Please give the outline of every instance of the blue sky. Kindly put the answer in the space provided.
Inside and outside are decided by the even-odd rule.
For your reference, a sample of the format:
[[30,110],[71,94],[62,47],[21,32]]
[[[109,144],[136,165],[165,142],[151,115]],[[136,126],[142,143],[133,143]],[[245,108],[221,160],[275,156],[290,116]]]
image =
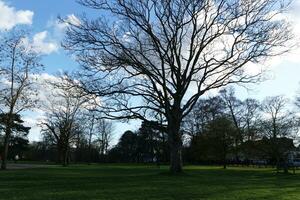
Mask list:
[[[13,0],[9,1],[4,1],[10,6],[15,7],[16,10],[31,10],[34,14],[32,21],[32,25],[30,25],[30,29],[32,30],[33,34],[39,32],[48,31],[48,40],[55,42],[59,47],[61,38],[55,38],[55,29],[54,24],[58,16],[65,16],[73,14],[81,13],[83,8],[76,3],[72,0],[46,0],[41,1],[33,0]],[[43,64],[45,65],[45,69],[47,73],[57,73],[58,69],[69,70],[72,68],[76,67],[76,63],[71,60],[60,48],[56,51],[48,55],[43,55]]]
[[[71,56],[66,54],[60,47],[60,43],[63,36],[63,28],[57,22],[57,16],[68,17],[73,17],[84,12],[91,13],[91,11],[79,5],[74,0],[0,0],[0,34],[2,29],[21,25],[28,27],[31,31],[33,37],[32,41],[41,46],[41,52],[43,55],[43,63],[45,67],[44,73],[52,75],[56,73],[60,70],[71,70],[76,69],[77,65],[71,58]],[[280,95],[285,95],[290,98],[293,98],[300,87],[300,48],[294,50],[291,54],[279,58],[275,58],[265,63],[269,70],[268,76],[272,78],[258,85],[249,85],[250,92],[242,88],[238,88],[237,94],[240,98],[253,97],[262,100],[265,96]],[[292,11],[288,14],[295,28],[295,35],[300,38],[300,0],[296,0],[292,6]],[[34,126],[30,134],[30,140],[39,140],[39,129],[34,125],[37,119],[38,114],[31,114],[25,117],[29,124]],[[119,134],[130,128],[134,129],[138,127],[137,122],[130,125],[122,124],[115,124],[115,141]],[[8,21],[3,15],[10,16]]]

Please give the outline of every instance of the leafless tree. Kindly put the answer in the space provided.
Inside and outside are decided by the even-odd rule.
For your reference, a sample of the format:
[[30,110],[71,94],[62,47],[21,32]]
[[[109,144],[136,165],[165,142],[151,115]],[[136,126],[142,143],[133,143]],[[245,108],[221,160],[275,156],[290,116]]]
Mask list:
[[234,88],[230,87],[220,91],[220,94],[224,102],[229,114],[230,115],[235,127],[238,137],[237,139],[236,137],[236,145],[237,145],[242,142],[243,138],[243,119],[242,121],[243,106],[242,101],[236,98]]
[[253,141],[257,139],[258,139],[259,127],[259,123],[261,120],[260,106],[260,102],[254,99],[249,98],[244,101],[243,100],[244,113],[243,111],[244,130],[244,140]]
[[246,73],[248,64],[261,62],[270,57],[285,53],[289,46],[288,42],[292,39],[290,24],[281,18],[288,7],[289,2],[282,0],[202,0],[78,0],[82,5],[98,11],[102,16],[96,19],[89,19],[85,14],[79,20],[64,20],[69,25],[63,46],[76,56],[82,67],[73,83],[88,94],[93,94],[102,97],[101,109],[109,118],[120,119],[136,119],[149,120],[153,119],[153,113],[161,114],[165,118],[170,148],[170,170],[175,173],[182,171],[182,160],[181,156],[182,142],[182,134],[180,130],[182,121],[189,113],[200,97],[210,90],[235,83],[246,83],[258,81],[261,74]]
[[[297,111],[295,112],[299,112],[300,106],[300,93],[298,90],[296,97],[294,101],[294,105],[296,106]],[[299,145],[300,142],[300,134],[298,133],[297,137],[296,135],[296,139]],[[300,119],[299,121],[299,126],[300,124]]]
[[288,99],[282,96],[275,96],[273,97],[268,97],[263,101],[262,105],[262,109],[264,116],[262,123],[262,129],[261,129],[263,136],[267,137],[270,141],[270,148],[272,156],[276,159],[276,164],[278,169],[280,163],[280,159],[284,159],[284,167],[286,173],[288,169],[287,166],[287,160],[289,148],[291,148],[290,145],[283,140],[289,139],[293,139],[298,132],[299,128],[299,123],[297,118],[293,112],[288,112],[287,107]]
[[86,123],[85,121],[88,131],[88,141],[89,157],[90,155],[89,161],[89,165],[92,159],[92,141],[93,137],[95,134],[95,125],[96,117],[95,112],[91,111],[88,111],[86,115],[85,114],[86,121],[85,119]]
[[[84,128],[80,122],[81,114],[87,99],[81,97],[75,90],[64,90],[60,88],[55,88],[56,90],[53,96],[49,96],[46,107],[46,119],[41,124],[43,128],[42,133],[43,131],[44,136],[52,139],[53,143],[57,146],[59,161],[65,166],[67,166],[69,162],[69,158],[70,146],[75,143],[78,138],[78,134],[83,134]],[[57,84],[52,84],[48,86],[51,87]]]
[[109,145],[112,139],[112,136],[113,126],[112,122],[108,121],[104,119],[100,119],[99,121],[98,119],[95,125],[96,131],[96,136],[95,141],[94,141],[99,148],[99,151],[100,155],[105,155],[108,151]]
[[276,138],[288,136],[294,131],[290,130],[294,127],[292,122],[295,117],[292,112],[288,112],[287,107],[288,99],[282,96],[275,96],[271,97],[266,97],[262,104],[262,110],[264,115],[266,126],[269,128],[264,129],[265,135],[269,138]]
[[12,132],[11,128],[13,121],[14,115],[33,107],[37,101],[33,97],[36,92],[33,86],[31,75],[39,70],[41,67],[39,56],[32,47],[31,47],[24,42],[26,37],[28,36],[25,31],[19,30],[13,30],[13,31],[5,34],[4,38],[1,38],[0,51],[0,111],[7,114],[7,119],[4,132],[5,132],[4,141],[4,147],[2,159],[1,169],[6,169],[6,165],[9,142]]
[[225,103],[222,98],[218,96],[214,96],[207,99],[200,99],[195,105],[189,114],[185,118],[183,122],[182,127],[183,131],[189,136],[189,138],[203,134],[205,131],[207,124],[221,116],[225,115],[226,107]]

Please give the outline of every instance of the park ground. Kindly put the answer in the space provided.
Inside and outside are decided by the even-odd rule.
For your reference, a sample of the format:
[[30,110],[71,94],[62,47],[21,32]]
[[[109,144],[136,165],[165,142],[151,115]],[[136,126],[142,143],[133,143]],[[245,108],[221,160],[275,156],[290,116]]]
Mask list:
[[231,167],[225,170],[220,167],[187,166],[184,173],[180,175],[169,175],[167,166],[159,167],[154,166],[136,165],[75,165],[68,167],[53,166],[18,169],[13,169],[5,171],[0,171],[0,200],[7,200],[103,200],[193,200],[224,200],[254,200],[258,199],[271,200],[300,200],[300,170],[295,174],[277,174],[272,168],[245,168]]

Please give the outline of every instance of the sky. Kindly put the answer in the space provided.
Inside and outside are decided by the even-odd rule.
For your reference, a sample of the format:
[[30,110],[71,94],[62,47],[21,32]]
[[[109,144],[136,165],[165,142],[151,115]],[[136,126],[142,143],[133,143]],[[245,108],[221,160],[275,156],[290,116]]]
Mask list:
[[[0,0],[0,35],[3,30],[9,30],[17,26],[23,26],[30,30],[32,38],[27,41],[34,44],[42,55],[42,62],[45,68],[42,76],[46,77],[57,74],[60,71],[65,70],[72,71],[78,67],[77,63],[73,61],[72,56],[65,53],[60,44],[64,34],[64,26],[58,23],[57,17],[59,16],[68,18],[70,20],[76,20],[76,17],[84,12],[90,14],[97,16],[97,14],[79,5],[73,0]],[[269,69],[267,75],[269,79],[259,84],[253,85],[247,85],[247,89],[240,87],[237,88],[237,96],[242,99],[249,97],[256,98],[261,100],[267,96],[284,95],[293,100],[298,90],[300,92],[300,47],[295,49],[287,55],[272,59],[262,64]],[[32,141],[36,141],[40,139],[39,128],[36,124],[41,117],[42,112],[28,112],[24,119],[32,128],[28,138]],[[295,36],[300,40],[300,0],[295,0],[291,7],[291,11],[288,15],[294,27]],[[136,121],[128,124],[120,123],[115,124],[115,132],[114,141],[116,142],[120,134],[129,129],[135,130],[140,125]]]

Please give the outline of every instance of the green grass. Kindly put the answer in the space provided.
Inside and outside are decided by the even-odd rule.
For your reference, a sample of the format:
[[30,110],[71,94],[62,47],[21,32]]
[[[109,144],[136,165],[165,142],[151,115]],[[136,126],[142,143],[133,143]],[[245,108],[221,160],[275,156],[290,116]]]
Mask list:
[[226,170],[216,167],[202,167],[194,166],[186,167],[183,175],[172,176],[168,173],[167,166],[160,169],[153,166],[119,165],[93,165],[89,166],[79,165],[65,168],[54,166],[47,169],[31,169],[0,171],[0,199],[7,200],[86,200],[104,199],[109,200],[174,200],[172,199],[185,200],[197,199],[206,200],[217,200],[221,199],[234,200],[238,199],[243,200],[253,200],[257,199],[272,200],[295,200],[300,199],[300,174],[292,175],[277,174],[271,169],[235,168],[230,168]]

